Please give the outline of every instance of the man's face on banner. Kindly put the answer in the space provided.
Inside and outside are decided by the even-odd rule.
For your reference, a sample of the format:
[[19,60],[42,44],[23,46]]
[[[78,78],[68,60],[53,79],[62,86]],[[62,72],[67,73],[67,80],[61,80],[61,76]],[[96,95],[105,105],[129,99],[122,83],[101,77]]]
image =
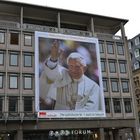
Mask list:
[[85,68],[78,60],[74,59],[69,59],[68,64],[69,73],[72,79],[80,79],[83,74],[84,74],[85,70]]

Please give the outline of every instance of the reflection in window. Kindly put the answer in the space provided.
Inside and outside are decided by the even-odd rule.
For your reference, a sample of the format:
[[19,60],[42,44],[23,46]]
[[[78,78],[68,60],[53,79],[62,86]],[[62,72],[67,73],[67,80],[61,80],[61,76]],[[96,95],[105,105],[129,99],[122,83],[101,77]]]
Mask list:
[[116,61],[112,60],[109,60],[109,67],[110,73],[116,73]]
[[32,36],[30,35],[24,34],[24,46],[32,46]]
[[99,42],[100,53],[104,53],[104,43],[103,42]]
[[0,44],[4,44],[5,42],[5,33],[4,32],[0,32]]
[[111,79],[111,84],[112,92],[119,92],[119,84],[118,79]]
[[4,77],[3,73],[0,73],[0,89],[4,88],[3,87],[4,81]]
[[9,97],[9,112],[17,112],[18,110],[18,99],[19,98],[15,97],[11,96],[13,97]]
[[10,61],[10,66],[18,66],[18,53],[16,52],[10,52],[10,58],[9,63]]
[[113,99],[114,111],[116,113],[121,113],[121,104],[120,99]]
[[103,78],[103,86],[104,92],[108,92],[108,79]]
[[0,65],[4,65],[4,52],[2,51],[0,51]]
[[122,91],[125,92],[129,92],[129,81],[127,80],[122,80],[121,83],[122,87]]
[[32,54],[28,53],[25,53],[24,56],[24,67],[32,67]]
[[110,100],[107,98],[105,98],[105,105],[106,113],[110,113]]
[[131,113],[132,111],[131,103],[131,99],[124,99],[125,112],[127,113]]
[[120,73],[126,73],[126,61],[120,61],[119,63]]
[[107,44],[107,50],[108,54],[114,54],[114,49],[113,44]]
[[33,110],[33,101],[32,97],[24,97],[24,111],[27,112],[32,112]]
[[10,74],[9,77],[9,88],[12,89],[17,89],[18,87],[18,75],[16,74]]
[[24,75],[23,80],[23,85],[24,89],[28,89],[28,90],[32,89],[32,83],[33,85],[32,81],[33,83],[32,79],[32,75]]
[[121,44],[117,44],[117,47],[118,55],[124,55],[124,46]]
[[10,44],[13,45],[18,45],[19,43],[19,33],[11,33],[10,36]]
[[101,60],[101,68],[102,72],[105,72],[106,70],[106,61],[105,60]]

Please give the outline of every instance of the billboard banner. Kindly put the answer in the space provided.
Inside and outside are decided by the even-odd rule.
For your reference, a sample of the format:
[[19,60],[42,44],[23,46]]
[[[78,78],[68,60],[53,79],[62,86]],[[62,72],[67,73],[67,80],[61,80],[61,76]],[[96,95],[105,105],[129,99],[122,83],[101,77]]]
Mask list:
[[105,110],[102,79],[100,60],[100,57],[98,39],[93,37],[83,37],[79,36],[67,35],[57,33],[39,32],[35,32],[35,87],[36,101],[35,103],[39,118],[86,118],[101,117],[105,117]]

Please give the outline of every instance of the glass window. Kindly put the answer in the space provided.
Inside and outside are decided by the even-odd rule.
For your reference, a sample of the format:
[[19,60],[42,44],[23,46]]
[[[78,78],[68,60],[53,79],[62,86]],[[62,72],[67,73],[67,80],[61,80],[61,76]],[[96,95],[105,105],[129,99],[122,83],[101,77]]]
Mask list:
[[100,53],[104,53],[104,43],[103,42],[99,42]]
[[4,52],[2,51],[0,51],[0,65],[4,65]]
[[32,84],[33,80],[32,79],[32,75],[24,75],[23,79],[24,81],[23,80],[23,85],[24,89],[32,89]]
[[2,112],[3,104],[3,100],[1,96],[0,98],[0,112]]
[[18,66],[18,59],[19,61],[18,57],[18,53],[16,52],[10,52],[10,58],[9,63],[10,61],[9,65],[12,66]]
[[126,61],[119,61],[120,74],[121,73],[126,73]]
[[124,99],[125,112],[128,113],[132,113],[132,109],[131,104],[132,106],[131,99]]
[[13,45],[18,45],[19,43],[19,33],[11,33],[10,36],[10,44]]
[[24,34],[24,45],[27,46],[32,46],[32,36],[30,35]]
[[24,111],[27,112],[32,112],[33,110],[33,101],[32,97],[24,97]]
[[110,73],[116,73],[116,61],[112,60],[110,61],[109,59],[109,67]]
[[4,44],[5,42],[5,33],[1,32],[0,33],[0,44]]
[[140,50],[139,49],[135,49],[134,54],[136,58],[140,56]]
[[105,98],[105,105],[106,113],[110,113],[110,100],[107,98]]
[[3,73],[0,73],[0,89],[4,88],[3,87],[4,82],[4,78]]
[[9,77],[9,88],[12,89],[17,89],[18,87],[18,75],[16,74],[10,74]]
[[130,42],[132,41],[128,42],[128,47],[130,51],[132,48],[132,42]]
[[26,53],[28,54],[24,54],[24,67],[32,67],[32,54],[28,53],[30,54]]
[[114,111],[116,113],[121,113],[121,104],[120,99],[113,99]]
[[140,41],[139,42],[139,37],[135,38],[135,44],[136,46],[139,45]]
[[114,54],[114,49],[113,44],[108,44],[107,42],[107,50],[108,54]]
[[125,92],[129,92],[129,81],[127,80],[122,80],[121,83],[122,87],[122,91]]
[[134,64],[134,68],[135,70],[140,68],[140,62],[136,61]]
[[119,92],[119,83],[118,79],[111,79],[111,84],[112,92]]
[[104,92],[108,92],[108,79],[103,79],[103,86]]
[[118,55],[124,55],[124,46],[121,44],[117,44],[117,47]]
[[13,97],[9,97],[9,112],[17,112],[18,110],[18,99],[19,98],[15,97],[11,96]]
[[102,72],[105,72],[106,70],[106,61],[105,60],[101,60],[101,68]]

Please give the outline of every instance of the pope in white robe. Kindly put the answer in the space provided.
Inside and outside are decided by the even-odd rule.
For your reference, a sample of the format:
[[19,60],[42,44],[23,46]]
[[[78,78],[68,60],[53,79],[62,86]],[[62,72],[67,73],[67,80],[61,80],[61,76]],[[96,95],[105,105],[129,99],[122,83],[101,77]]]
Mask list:
[[52,89],[55,88],[56,89],[56,93],[52,93],[50,89],[48,95],[48,96],[55,100],[56,101],[54,110],[68,110],[87,111],[96,111],[100,110],[101,105],[100,104],[100,89],[97,83],[90,79],[86,76],[84,75],[86,64],[85,60],[84,60],[83,56],[76,52],[69,55],[67,59],[68,69],[67,69],[60,65],[58,61],[57,47],[58,46],[54,45],[51,53],[51,57],[46,61],[45,69],[45,73],[48,78],[53,81],[54,81],[52,88]]

